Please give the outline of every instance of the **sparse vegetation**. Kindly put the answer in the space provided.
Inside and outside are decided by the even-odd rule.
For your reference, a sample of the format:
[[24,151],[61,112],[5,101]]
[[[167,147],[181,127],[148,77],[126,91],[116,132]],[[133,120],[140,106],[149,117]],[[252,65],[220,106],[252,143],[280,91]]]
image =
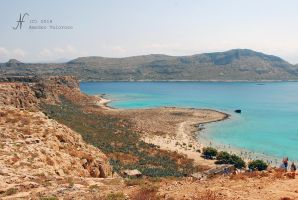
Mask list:
[[16,194],[18,190],[15,188],[9,188],[5,193],[6,196],[8,196]]
[[267,169],[268,165],[268,164],[261,160],[257,160],[253,161],[248,164],[248,168],[254,170],[262,171]]
[[218,194],[210,190],[206,190],[205,192],[201,193],[198,194],[197,197],[193,198],[195,200],[224,200],[224,198]]
[[68,177],[67,180],[66,180],[70,188],[72,188],[73,187],[75,183],[73,178],[72,177]]
[[148,185],[144,186],[134,195],[132,199],[135,200],[154,200],[152,199],[156,200],[161,199],[159,195],[157,194],[158,190],[158,187],[155,185]]
[[118,193],[111,193],[106,196],[106,200],[125,200],[126,198],[124,194],[120,192]]
[[89,186],[89,190],[94,191],[99,191],[100,189],[100,187],[99,186],[95,184],[96,185],[91,185]]
[[179,177],[187,175],[195,172],[199,169],[193,165],[193,161],[185,156],[179,154],[175,152],[171,152],[162,150],[153,144],[148,144],[140,140],[140,135],[136,132],[132,130],[130,122],[110,115],[98,113],[91,113],[83,112],[81,107],[72,103],[68,100],[62,97],[61,98],[61,105],[43,105],[42,108],[47,115],[63,124],[64,124],[81,134],[85,141],[101,149],[110,159],[110,163],[113,167],[114,171],[119,172],[125,169],[137,169],[144,175],[152,177],[174,176]]
[[60,200],[56,197],[42,197],[41,200]]
[[129,186],[141,185],[145,184],[145,180],[143,179],[138,178],[135,178],[131,179],[126,179],[125,182],[126,185]]
[[[250,50],[244,49],[236,49],[218,53],[212,53],[189,56],[148,55],[125,58],[114,58],[92,57],[78,58],[66,63],[54,63],[42,64],[22,63],[22,68],[17,65],[6,63],[0,64],[0,74],[21,74],[25,72],[30,75],[72,75],[77,76],[81,80],[87,81],[118,80],[209,80],[292,80],[297,80],[297,74],[296,67],[281,59],[274,56],[267,55]],[[257,67],[246,67],[249,66],[259,66]],[[42,97],[41,93],[38,97]],[[175,114],[180,116],[180,113]]]
[[203,150],[202,155],[203,153],[203,156],[207,159],[213,159],[217,154],[217,150],[215,148],[209,147],[204,147]]
[[240,169],[245,167],[245,163],[243,159],[238,156],[234,154],[232,154],[232,155],[227,152],[223,151],[222,151],[217,154],[216,159],[217,159],[216,164],[233,164],[236,168]]

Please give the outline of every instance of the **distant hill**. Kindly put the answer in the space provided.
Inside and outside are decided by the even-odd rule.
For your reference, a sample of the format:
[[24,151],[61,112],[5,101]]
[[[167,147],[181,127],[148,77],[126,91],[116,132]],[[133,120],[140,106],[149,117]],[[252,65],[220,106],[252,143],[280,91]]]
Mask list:
[[0,74],[5,75],[73,75],[84,81],[94,81],[115,80],[119,81],[134,80],[199,80],[203,81],[212,80],[225,81],[246,80],[250,81],[271,80],[298,80],[298,66],[289,63],[279,57],[258,52],[247,49],[235,49],[225,52],[221,52],[198,54],[190,56],[172,56],[157,54],[119,58],[93,57],[81,57],[70,61],[66,63],[45,63],[35,64],[15,62],[11,62],[0,64]]
[[11,59],[6,63],[11,64],[18,64],[23,63],[15,59]]

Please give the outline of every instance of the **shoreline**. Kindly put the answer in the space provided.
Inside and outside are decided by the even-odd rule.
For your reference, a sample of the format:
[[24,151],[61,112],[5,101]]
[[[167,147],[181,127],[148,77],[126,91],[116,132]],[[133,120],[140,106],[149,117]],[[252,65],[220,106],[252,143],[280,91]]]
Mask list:
[[[183,154],[190,158],[194,160],[197,165],[204,165],[210,168],[216,167],[215,160],[208,160],[202,157],[202,150],[205,146],[202,142],[197,139],[197,133],[202,131],[202,126],[206,124],[220,122],[218,121],[223,121],[229,119],[230,115],[222,112],[219,112],[225,115],[220,119],[216,119],[212,121],[198,123],[191,121],[185,121],[179,124],[178,129],[175,136],[147,136],[143,138],[143,142],[150,143],[160,146],[161,149],[168,150]],[[209,111],[215,111],[214,109]],[[210,109],[205,109],[208,110]]]
[[101,94],[99,95],[93,95],[97,98],[99,98],[99,100],[94,103],[98,106],[99,106],[104,109],[108,110],[112,110],[117,109],[108,105],[108,104],[113,101],[104,97],[105,95],[106,94]]
[[[225,151],[231,154],[234,154],[241,157],[246,163],[248,163],[254,160],[262,160],[272,167],[279,167],[282,162],[283,157],[286,157],[286,155],[281,157],[267,154],[248,149],[244,148],[238,147],[228,144],[219,143],[213,140],[207,139],[207,137],[203,135],[209,134],[208,133],[207,128],[203,128],[203,130],[198,131],[197,134],[197,140],[200,141],[201,145],[204,146],[209,146],[214,148],[218,150],[219,151]],[[298,160],[292,159],[290,157],[289,162],[293,162],[297,164]]]
[[268,161],[271,166],[279,166],[280,161],[279,157],[267,155],[262,153],[255,152],[244,148],[240,148],[234,147],[230,145],[220,144],[202,137],[202,134],[207,134],[205,125],[212,123],[220,122],[226,120],[231,119],[231,114],[230,114],[212,109],[183,108],[179,107],[164,107],[148,108],[126,109],[120,109],[112,107],[108,105],[112,100],[105,98],[105,93],[100,95],[95,95],[96,97],[101,99],[96,104],[105,110],[114,112],[121,111],[137,111],[144,112],[154,110],[172,109],[175,110],[192,110],[200,112],[206,111],[211,112],[219,113],[223,115],[222,117],[202,122],[200,122],[193,120],[184,119],[183,122],[176,124],[176,129],[174,135],[170,135],[166,134],[161,136],[153,133],[145,134],[141,137],[144,142],[153,144],[159,146],[161,149],[176,152],[187,156],[188,158],[193,159],[196,164],[201,165],[205,165],[209,167],[215,167],[214,160],[207,160],[202,157],[202,148],[208,146],[214,147],[219,151],[226,151],[237,155],[243,158],[243,160],[247,163],[253,160],[260,159],[264,160],[266,162]]
[[269,83],[288,82],[298,82],[298,80],[292,79],[294,80],[182,80],[176,79],[178,80],[81,80],[79,81],[83,83],[104,82],[196,82],[209,83],[207,82],[214,83],[242,83],[240,82],[247,83]]
[[[211,109],[182,108],[180,107],[165,107],[149,108],[127,109],[122,109],[114,108],[108,105],[112,100],[105,98],[105,93],[100,95],[95,95],[96,97],[101,99],[97,103],[100,107],[104,109],[113,113],[124,112],[131,112],[141,114],[148,114],[148,112],[156,111],[161,112],[163,111],[168,112],[185,112],[188,114],[177,123],[174,123],[175,127],[174,133],[169,132],[161,135],[154,133],[154,131],[149,131],[144,128],[146,131],[141,130],[144,127],[134,127],[138,132],[143,133],[141,138],[144,142],[153,144],[159,146],[161,149],[179,153],[187,156],[188,158],[193,159],[196,165],[205,166],[209,168],[215,167],[214,160],[207,160],[202,157],[202,148],[204,147],[201,142],[196,139],[197,133],[199,131],[201,131],[203,125],[217,122],[229,119],[231,115],[223,112]],[[135,118],[133,113],[132,116],[128,115],[128,119]],[[150,123],[150,122],[146,117],[144,121]],[[157,128],[160,128],[161,124],[157,124]],[[154,127],[154,124],[151,123],[151,126]],[[192,113],[194,116],[193,116],[189,113]],[[196,115],[199,117],[193,117]],[[163,118],[169,118],[167,116]]]

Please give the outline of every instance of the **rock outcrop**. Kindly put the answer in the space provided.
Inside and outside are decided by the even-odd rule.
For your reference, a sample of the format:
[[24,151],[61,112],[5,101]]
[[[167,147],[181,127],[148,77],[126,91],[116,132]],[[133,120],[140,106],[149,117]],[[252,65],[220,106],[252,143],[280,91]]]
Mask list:
[[85,96],[80,93],[79,86],[79,81],[75,77],[69,76],[57,77],[59,76],[52,76],[50,77],[0,77],[0,105],[11,106],[22,109],[33,110],[37,111],[40,103],[47,103],[52,104],[59,103],[61,95],[67,96],[75,94],[79,96]]
[[57,175],[62,176],[67,175],[87,177],[99,177],[103,178],[109,176],[111,172],[107,157],[98,149],[85,143],[79,134],[73,131],[67,127],[53,120],[49,119],[41,112],[31,112],[11,107],[0,107],[0,138],[2,148],[2,152],[0,160],[2,168],[15,175],[17,174],[53,176]]
[[[19,77],[15,79],[11,78],[1,79],[0,86],[0,198],[8,196],[7,193],[14,193],[21,194],[25,192],[27,196],[31,196],[31,192],[36,191],[36,187],[40,190],[46,190],[47,187],[40,185],[45,180],[54,180],[59,186],[57,180],[61,180],[77,178],[106,178],[112,176],[112,169],[105,154],[99,149],[84,142],[80,134],[73,131],[69,128],[48,117],[38,109],[42,103],[59,103],[61,95],[74,95],[77,93],[83,95],[79,91],[79,85],[77,79],[70,77],[51,77],[45,78],[29,77],[28,79]],[[31,184],[24,186],[24,183],[29,181]],[[13,80],[16,82],[8,82]]]

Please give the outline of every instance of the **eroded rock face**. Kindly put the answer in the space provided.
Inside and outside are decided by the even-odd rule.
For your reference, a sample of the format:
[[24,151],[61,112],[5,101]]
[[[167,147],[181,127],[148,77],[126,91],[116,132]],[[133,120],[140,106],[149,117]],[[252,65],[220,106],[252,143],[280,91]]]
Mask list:
[[[46,77],[42,78],[34,77],[13,77],[7,78],[0,77],[0,198],[12,197],[12,199],[22,196],[26,199],[33,196],[64,196],[65,194],[61,194],[61,181],[66,186],[67,196],[75,191],[74,197],[79,194],[89,192],[88,187],[102,178],[106,178],[112,176],[112,169],[105,154],[93,146],[85,143],[80,135],[67,127],[54,120],[50,119],[40,111],[41,104],[59,104],[62,96],[76,102],[84,103],[88,104],[94,98],[80,93],[78,80],[73,77]],[[73,189],[73,182],[71,180],[81,183],[85,184],[79,188]]]
[[78,88],[79,86],[79,82],[77,78],[73,76],[46,76],[42,77],[34,76],[3,76],[1,77],[0,78],[0,82],[5,83],[32,83],[30,84],[36,83],[43,83],[47,85],[50,85],[55,86],[60,85],[71,88]]
[[31,112],[11,107],[2,107],[0,109],[0,139],[2,147],[0,161],[1,169],[13,176],[20,176],[25,175],[38,176],[42,175],[49,176],[65,176],[67,175],[83,177],[100,177],[104,178],[111,175],[111,168],[105,155],[98,149],[85,143],[79,134],[53,120],[49,119],[41,112]]
[[38,99],[37,99],[35,94],[33,90],[31,89],[29,85],[22,83],[1,83],[0,86],[0,105],[5,106],[11,106],[22,109],[35,110],[37,110]]
[[0,105],[8,106],[9,105],[18,108],[30,110],[38,110],[39,103],[43,102],[52,104],[59,103],[59,95],[69,95],[72,93],[79,93],[79,81],[75,77],[69,76],[58,77],[56,76],[51,76],[49,77],[0,77]]

